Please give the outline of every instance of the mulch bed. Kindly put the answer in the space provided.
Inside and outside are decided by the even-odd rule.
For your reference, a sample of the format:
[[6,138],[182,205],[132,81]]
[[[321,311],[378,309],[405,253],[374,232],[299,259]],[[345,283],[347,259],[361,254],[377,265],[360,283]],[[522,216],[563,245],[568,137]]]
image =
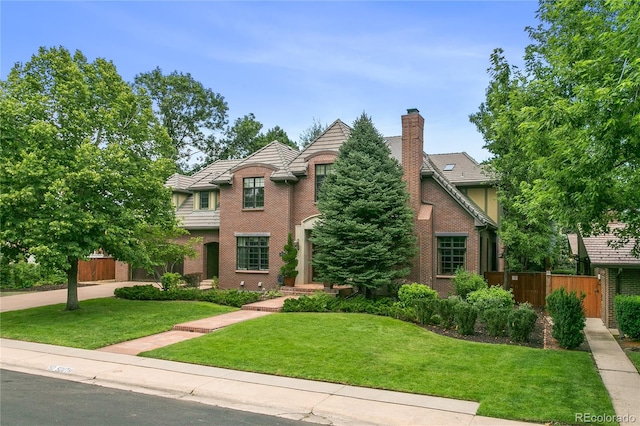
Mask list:
[[[534,329],[530,337],[528,342],[517,342],[512,340],[507,336],[497,337],[491,336],[487,333],[485,325],[477,321],[473,335],[466,336],[458,334],[456,330],[452,329],[444,329],[438,326],[427,325],[423,327],[433,332],[446,336],[463,340],[485,343],[514,345],[545,349],[554,349],[563,350],[552,336],[552,324],[544,309],[536,309],[538,316]],[[586,338],[577,350],[590,351]]]

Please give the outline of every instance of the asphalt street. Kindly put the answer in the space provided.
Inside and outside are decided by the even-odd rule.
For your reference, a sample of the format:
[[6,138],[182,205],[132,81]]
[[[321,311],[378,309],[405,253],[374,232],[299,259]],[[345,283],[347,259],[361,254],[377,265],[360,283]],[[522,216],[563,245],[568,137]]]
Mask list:
[[0,370],[0,424],[18,426],[60,425],[79,426],[93,425],[98,426],[116,426],[129,425],[133,426],[184,425],[240,425],[289,426],[307,424],[302,422],[212,406],[190,401],[182,401],[64,380],[32,375],[6,370]]

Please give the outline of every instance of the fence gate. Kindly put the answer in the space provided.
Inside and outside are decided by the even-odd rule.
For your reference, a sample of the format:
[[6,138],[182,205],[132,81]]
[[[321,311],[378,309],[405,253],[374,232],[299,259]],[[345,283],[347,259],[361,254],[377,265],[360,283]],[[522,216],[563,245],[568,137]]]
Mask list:
[[92,258],[88,261],[82,260],[78,261],[78,282],[87,281],[94,281],[111,280],[115,279],[115,260],[112,258],[108,258]]
[[[527,302],[537,307],[541,307],[545,305],[546,291],[546,278],[544,272],[524,273],[514,273],[509,273],[508,281],[509,285],[513,292],[514,298],[517,303],[522,303]],[[504,272],[485,272],[485,278],[490,286],[498,285],[503,286]]]
[[553,291],[563,286],[567,292],[575,291],[579,297],[582,292],[586,296],[583,302],[586,317],[593,318],[601,318],[601,299],[602,301],[601,287],[597,277],[589,276],[576,276],[554,275],[549,275],[550,283],[549,292]]

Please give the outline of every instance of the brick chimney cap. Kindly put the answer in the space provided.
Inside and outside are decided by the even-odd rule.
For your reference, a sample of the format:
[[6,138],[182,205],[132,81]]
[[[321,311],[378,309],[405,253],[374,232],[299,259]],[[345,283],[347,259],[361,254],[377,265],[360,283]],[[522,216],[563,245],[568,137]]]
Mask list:
[[419,110],[416,108],[411,108],[407,109],[407,114],[419,114]]

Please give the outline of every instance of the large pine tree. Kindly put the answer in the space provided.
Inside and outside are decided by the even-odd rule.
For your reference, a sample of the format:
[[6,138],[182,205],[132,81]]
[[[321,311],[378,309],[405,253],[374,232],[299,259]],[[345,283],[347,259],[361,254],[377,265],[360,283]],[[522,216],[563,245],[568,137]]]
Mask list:
[[324,282],[341,285],[351,284],[369,296],[377,289],[396,282],[408,275],[412,259],[417,249],[413,226],[413,213],[408,204],[409,196],[402,178],[403,172],[399,162],[391,156],[382,136],[378,133],[369,117],[364,114],[356,120],[350,137],[341,147],[332,172],[324,180],[318,199],[318,207],[321,213],[321,219],[314,229],[312,240],[314,244],[313,267],[319,278]]

